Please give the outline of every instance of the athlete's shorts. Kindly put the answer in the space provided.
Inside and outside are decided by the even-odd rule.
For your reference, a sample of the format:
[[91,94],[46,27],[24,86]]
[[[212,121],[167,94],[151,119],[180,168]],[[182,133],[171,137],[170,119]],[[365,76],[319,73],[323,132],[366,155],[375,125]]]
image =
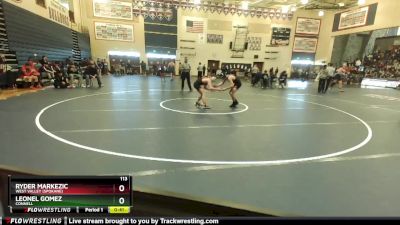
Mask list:
[[242,85],[242,84],[240,80],[237,80],[235,83],[234,87],[236,87],[237,91]]
[[197,90],[199,91],[199,90],[201,86],[201,82],[198,80],[197,80],[193,83],[193,87]]

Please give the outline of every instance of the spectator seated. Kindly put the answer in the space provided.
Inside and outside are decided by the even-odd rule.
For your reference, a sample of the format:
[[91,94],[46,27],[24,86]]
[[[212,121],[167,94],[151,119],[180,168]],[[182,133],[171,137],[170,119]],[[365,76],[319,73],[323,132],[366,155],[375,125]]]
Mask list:
[[72,62],[70,62],[67,68],[67,72],[69,79],[70,83],[70,87],[74,88],[75,87],[83,87],[83,77],[81,73],[78,69],[77,65],[76,65]]
[[41,60],[39,62],[40,67],[39,69],[41,81],[42,86],[43,85],[47,85],[54,82],[55,74],[54,74],[55,72],[49,63],[48,58],[45,56],[43,56]]
[[29,85],[30,83],[30,88],[36,88],[34,87],[41,88],[40,79],[40,74],[37,70],[35,66],[35,65],[31,59],[29,59],[28,62],[23,65],[21,69],[21,74],[17,79],[16,81],[17,87],[26,87],[28,83]]
[[70,86],[69,79],[68,81],[67,75],[66,77],[58,64],[54,63],[52,66],[52,68],[55,72],[54,73],[55,76],[54,81],[54,86],[55,88],[59,88],[61,89],[66,88]]
[[86,87],[91,87],[93,86],[92,81],[94,79],[96,79],[98,83],[98,86],[99,88],[102,87],[101,77],[99,73],[98,75],[98,70],[97,70],[94,62],[93,61],[89,61],[88,65],[86,68],[84,73],[86,77],[85,76],[86,82]]
[[389,79],[400,80],[400,48],[397,46],[392,46],[389,50],[383,51],[377,50],[370,54],[364,57],[363,64],[356,68],[363,71],[366,78],[383,79]]

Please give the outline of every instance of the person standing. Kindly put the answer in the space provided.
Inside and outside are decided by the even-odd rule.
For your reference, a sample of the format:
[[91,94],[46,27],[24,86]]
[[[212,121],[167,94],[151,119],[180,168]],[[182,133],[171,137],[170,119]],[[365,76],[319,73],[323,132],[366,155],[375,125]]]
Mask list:
[[201,62],[200,62],[197,68],[198,74],[198,79],[199,79],[205,74],[202,73],[203,69],[202,64],[201,66]]
[[203,76],[204,76],[208,75],[206,73],[206,67],[204,63],[203,68],[203,74],[202,72]]
[[166,67],[165,63],[161,63],[159,69],[160,67],[160,76],[161,80],[165,81],[166,80],[165,78],[167,71],[167,65]]
[[357,58],[355,62],[355,65],[357,69],[358,70],[362,64],[361,60],[358,58]]
[[193,86],[198,92],[200,95],[198,99],[195,104],[196,107],[201,107],[204,109],[210,109],[210,107],[208,105],[207,100],[205,96],[205,92],[206,90],[215,91],[222,91],[222,89],[221,88],[217,88],[213,86],[212,81],[214,77],[212,78],[207,76],[201,77],[201,76],[194,82]]
[[285,88],[283,87],[287,86],[287,79],[288,75],[285,69],[284,71],[282,71],[280,75],[278,81],[279,79],[279,85],[281,88]]
[[335,75],[335,68],[334,68],[332,63],[328,63],[327,71],[328,75],[326,82],[325,89],[324,88],[323,93],[326,93]]
[[213,63],[211,68],[211,72],[212,76],[215,76],[216,75],[216,71],[217,67],[215,63]]
[[229,94],[232,99],[232,104],[228,107],[235,108],[236,108],[239,103],[235,95],[237,91],[238,91],[242,84],[240,79],[237,76],[237,72],[232,72],[232,73],[227,75],[223,81],[219,84],[214,87],[218,87],[222,86],[227,80],[230,84],[230,86],[224,89],[221,90],[224,91],[230,89]]
[[256,75],[259,73],[259,69],[257,65],[255,63],[254,65],[251,72],[251,78],[252,84],[255,83]]
[[108,64],[106,59],[104,59],[102,60],[103,68],[102,74],[106,75],[110,75],[109,74]]
[[168,63],[168,71],[171,75],[171,81],[175,80],[174,79],[175,73],[175,63],[172,61]]
[[141,67],[141,73],[142,75],[146,75],[146,64],[143,60],[140,65]]
[[96,63],[95,61],[95,66],[98,71],[98,74],[101,75],[102,73],[102,68],[103,64],[101,62],[99,58],[98,57]]
[[273,67],[271,67],[269,71],[269,79],[270,85],[269,83],[270,88],[273,88],[274,86],[275,81],[276,83],[276,77],[274,73]]
[[184,84],[186,78],[188,86],[190,90],[191,92],[192,90],[190,78],[190,75],[191,67],[186,57],[183,64],[182,63],[182,67],[181,80],[182,80],[181,91],[185,90],[184,89]]
[[326,81],[328,77],[327,65],[324,65],[322,69],[319,72],[319,76],[318,74],[319,79],[318,88],[318,93],[324,93],[325,88],[326,84]]
[[263,76],[262,79],[262,88],[264,89],[268,87],[269,87],[269,78],[268,71],[266,70],[264,70],[264,72],[262,76]]
[[343,77],[345,77],[347,73],[346,67],[344,66],[343,66],[338,69],[337,69],[335,77],[336,81],[337,85],[338,83],[339,92],[344,92],[343,87]]

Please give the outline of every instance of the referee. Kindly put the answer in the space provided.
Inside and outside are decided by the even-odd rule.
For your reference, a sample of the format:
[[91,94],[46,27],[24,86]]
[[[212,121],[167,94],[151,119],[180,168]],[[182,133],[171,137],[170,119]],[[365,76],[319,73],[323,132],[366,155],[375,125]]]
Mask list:
[[191,68],[188,62],[187,58],[185,58],[184,63],[182,65],[181,72],[182,70],[181,77],[182,81],[181,90],[182,92],[184,89],[184,85],[185,79],[187,79],[187,83],[189,87],[190,91],[192,91],[191,83],[190,78],[190,72]]

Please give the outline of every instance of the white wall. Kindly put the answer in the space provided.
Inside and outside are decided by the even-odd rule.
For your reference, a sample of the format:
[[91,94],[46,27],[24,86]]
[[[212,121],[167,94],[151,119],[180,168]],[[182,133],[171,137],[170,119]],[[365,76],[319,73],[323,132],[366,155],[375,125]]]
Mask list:
[[[264,68],[275,67],[286,68],[290,66],[291,49],[291,45],[271,48],[267,48],[266,45],[270,43],[272,27],[285,27],[292,28],[293,18],[292,21],[279,19],[280,20],[275,20],[261,18],[238,16],[229,14],[227,15],[215,13],[205,13],[201,11],[193,10],[192,11],[179,9],[178,12],[179,18],[178,23],[178,49],[182,46],[193,46],[190,44],[180,42],[179,39],[194,40],[197,42],[193,45],[196,48],[196,55],[193,57],[188,57],[193,69],[196,68],[199,62],[207,64],[208,60],[219,60],[222,64],[223,62],[232,63],[243,63],[264,62]],[[232,26],[240,25],[259,24],[267,25],[270,29],[261,30],[256,33],[251,31],[248,36],[262,38],[261,51],[256,51],[246,50],[244,54],[244,58],[231,58],[232,52],[229,48],[229,44],[234,41],[236,30],[232,27],[231,31],[219,30],[208,30],[208,20],[215,20],[232,21]],[[204,36],[205,39],[203,43],[199,40],[199,34],[191,33],[186,32],[186,25],[185,23],[188,18],[204,21],[205,25]],[[223,35],[223,44],[211,44],[207,43],[207,33]],[[279,51],[279,59],[275,60],[265,60],[265,51],[267,50]],[[259,59],[254,59],[254,55],[258,55]]]
[[[85,0],[81,2],[82,18],[87,18],[82,21],[82,23],[88,26],[91,44],[92,56],[93,59],[99,58],[104,59],[108,59],[108,51],[131,51],[140,52],[141,58],[145,57],[145,49],[144,26],[144,21],[143,17],[136,17],[132,20],[122,20],[106,18],[94,17],[93,10],[93,4],[92,0]],[[121,41],[97,40],[95,36],[95,30],[94,23],[97,22],[103,22],[128,25],[133,25],[134,29],[134,41],[131,42]]]
[[316,55],[315,57],[316,61],[324,61],[329,62],[329,61],[331,57],[333,46],[333,42],[334,38],[332,36],[332,30],[334,18],[334,12],[327,11],[323,17],[320,17],[317,15],[319,11],[304,11],[299,11],[296,16],[303,17],[316,18],[321,19],[321,27],[319,35],[317,50]]
[[[218,60],[224,62],[250,63],[264,61],[264,67],[268,68],[272,66],[282,68],[286,68],[290,67],[290,63],[295,29],[296,17],[321,18],[321,27],[316,55],[316,60],[330,61],[334,40],[334,36],[386,28],[400,26],[400,17],[397,11],[400,9],[400,0],[367,0],[367,4],[372,4],[378,2],[377,12],[374,25],[335,32],[332,32],[334,14],[339,12],[326,12],[324,17],[318,17],[318,11],[302,10],[296,11],[292,20],[275,19],[238,16],[237,15],[199,12],[196,10],[178,10],[178,50],[181,45],[180,39],[190,39],[195,40],[196,56],[189,59],[195,69],[199,62],[207,63],[207,60]],[[107,58],[107,52],[111,50],[132,51],[139,51],[145,57],[144,22],[142,17],[135,18],[131,21],[100,18],[93,17],[92,0],[74,0],[75,19],[78,25],[72,27],[78,29],[82,25],[88,27],[91,39],[92,54],[94,58]],[[232,53],[229,49],[229,43],[234,40],[235,31],[207,30],[207,20],[219,20],[232,21],[233,25],[263,24],[269,26],[269,29],[264,30],[259,33],[249,33],[249,36],[262,37],[262,47],[260,51],[245,51],[244,59],[231,58]],[[127,24],[134,24],[134,42],[127,42],[96,40],[94,34],[94,21]],[[200,43],[198,39],[198,34],[187,33],[185,30],[185,17],[193,17],[199,19],[204,20],[206,25],[204,35],[205,39],[207,33],[224,35],[224,42],[222,45],[214,44]],[[276,26],[292,28],[291,33],[290,45],[276,48],[265,47],[270,43],[271,35],[271,29]],[[26,9],[42,17],[48,18],[48,14],[47,9],[37,5],[34,0],[25,0],[19,3],[11,0],[3,0]],[[279,51],[279,60],[265,60],[265,50]],[[259,55],[259,59],[254,59],[254,55]]]
[[[37,15],[50,20],[54,22],[54,21],[49,18],[49,14],[48,9],[41,6],[37,5],[35,0],[26,0],[18,2],[11,0],[4,0],[4,1],[12,4],[19,7],[27,10]],[[80,1],[82,0],[73,0],[74,6],[75,22],[77,23],[71,25],[71,28],[77,31],[81,31],[81,23],[82,21],[80,9]],[[46,6],[49,6],[50,2],[49,0],[46,0]]]
[[[330,56],[331,29],[333,22],[333,13],[327,13],[325,17],[318,17],[318,11],[300,10],[296,11],[292,20],[284,19],[277,19],[249,17],[240,16],[228,14],[228,15],[213,13],[213,14],[195,10],[186,10],[178,9],[179,18],[178,23],[178,39],[196,40],[194,46],[196,49],[196,55],[188,58],[193,68],[196,68],[199,62],[203,64],[210,60],[220,60],[221,62],[243,63],[264,62],[264,69],[268,69],[271,67],[279,67],[280,70],[285,69],[290,70],[293,41],[295,34],[295,28],[297,17],[317,18],[322,20],[318,46],[316,54],[316,59],[321,60],[327,60]],[[247,50],[244,54],[244,58],[231,58],[232,54],[229,48],[229,43],[234,40],[235,34],[235,28],[230,31],[216,30],[208,30],[208,20],[217,20],[232,21],[232,26],[239,25],[260,24],[267,25],[268,29],[256,32],[250,32],[248,36],[257,37],[262,37],[262,47],[260,51],[253,51]],[[205,26],[204,37],[207,38],[207,33],[214,34],[220,34],[224,36],[223,44],[208,44],[205,39],[204,43],[199,42],[199,34],[189,33],[185,32],[185,22],[187,18],[191,18],[205,21]],[[291,36],[289,46],[271,47],[265,47],[270,43],[272,32],[272,27],[284,27],[291,28]],[[265,51],[278,51],[278,60],[267,60]],[[191,46],[191,44],[183,43],[178,40],[178,49],[182,46]],[[254,59],[254,55],[259,55],[259,59]]]

